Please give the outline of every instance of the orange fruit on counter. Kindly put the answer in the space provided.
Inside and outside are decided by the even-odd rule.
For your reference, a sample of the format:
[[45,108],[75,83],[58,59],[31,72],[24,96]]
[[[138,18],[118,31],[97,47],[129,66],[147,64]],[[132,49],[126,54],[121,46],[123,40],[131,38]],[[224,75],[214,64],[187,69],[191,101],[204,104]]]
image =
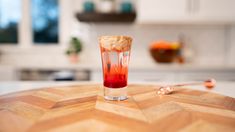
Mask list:
[[175,42],[174,43],[162,40],[160,41],[153,42],[150,46],[150,49],[179,49],[179,43]]

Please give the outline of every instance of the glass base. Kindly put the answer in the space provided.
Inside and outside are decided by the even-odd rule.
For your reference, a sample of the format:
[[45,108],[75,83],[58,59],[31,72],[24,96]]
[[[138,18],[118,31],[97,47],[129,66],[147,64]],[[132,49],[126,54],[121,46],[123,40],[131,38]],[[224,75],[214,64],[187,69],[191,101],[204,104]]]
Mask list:
[[104,86],[104,97],[106,100],[119,101],[128,99],[127,94],[127,87],[119,88],[109,88]]

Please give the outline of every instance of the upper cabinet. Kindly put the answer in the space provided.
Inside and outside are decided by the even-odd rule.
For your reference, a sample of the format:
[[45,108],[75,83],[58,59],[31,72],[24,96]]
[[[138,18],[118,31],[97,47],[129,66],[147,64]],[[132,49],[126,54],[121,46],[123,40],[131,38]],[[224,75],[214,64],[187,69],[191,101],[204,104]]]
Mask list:
[[235,21],[235,0],[194,0],[194,6],[195,18],[199,21],[222,23],[234,23]]
[[235,21],[235,10],[234,6],[235,4],[235,0],[147,0],[149,1],[143,0],[138,0],[137,7],[138,14],[137,18],[137,22],[139,23],[146,24],[157,24],[180,23],[180,24],[187,23],[205,23],[212,24],[221,23],[225,24],[230,23],[234,23]]
[[137,21],[140,23],[152,23],[171,22],[175,22],[180,20],[181,19],[186,19],[188,14],[188,0],[147,0],[149,1],[143,0],[139,0],[137,4],[137,13],[138,11]]

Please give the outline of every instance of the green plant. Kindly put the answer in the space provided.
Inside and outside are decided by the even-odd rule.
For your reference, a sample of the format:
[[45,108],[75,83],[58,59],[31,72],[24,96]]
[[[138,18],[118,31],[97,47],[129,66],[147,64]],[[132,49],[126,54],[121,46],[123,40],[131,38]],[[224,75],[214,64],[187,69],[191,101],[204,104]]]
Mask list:
[[81,52],[82,50],[82,45],[81,41],[77,38],[76,37],[72,37],[70,41],[70,43],[69,47],[66,52],[67,55],[73,54],[77,54]]

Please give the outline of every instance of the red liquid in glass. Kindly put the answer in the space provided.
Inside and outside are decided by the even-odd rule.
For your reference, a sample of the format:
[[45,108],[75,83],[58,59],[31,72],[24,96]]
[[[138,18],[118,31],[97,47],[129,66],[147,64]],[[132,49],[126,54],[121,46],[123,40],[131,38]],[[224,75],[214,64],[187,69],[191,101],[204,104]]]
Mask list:
[[[121,88],[127,86],[127,67],[121,67],[119,68],[118,66],[118,68],[114,66],[113,65],[110,69],[110,71],[107,69],[105,69],[104,76],[104,86],[111,88]],[[114,69],[118,69],[119,72],[118,72]]]
[[120,52],[114,51],[109,51],[101,50],[102,54],[103,72],[103,76],[104,80],[103,84],[105,87],[112,88],[122,88],[127,86],[128,69],[129,55],[129,51]]

